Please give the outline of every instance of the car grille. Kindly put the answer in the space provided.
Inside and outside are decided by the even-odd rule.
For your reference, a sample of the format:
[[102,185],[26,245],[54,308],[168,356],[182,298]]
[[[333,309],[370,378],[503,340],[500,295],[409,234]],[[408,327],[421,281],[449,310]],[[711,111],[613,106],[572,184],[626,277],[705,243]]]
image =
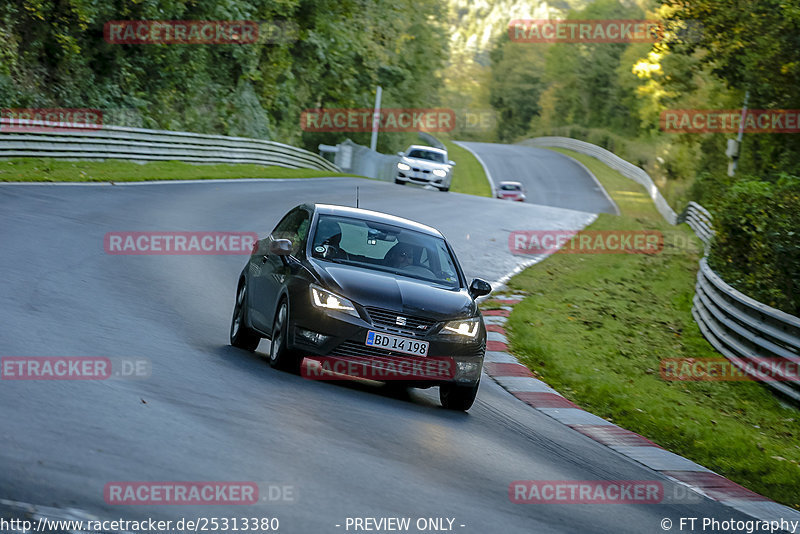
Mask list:
[[[432,328],[436,323],[427,319],[407,315],[389,310],[371,307],[366,308],[373,325],[378,326],[387,331],[393,333],[406,336],[419,337],[424,337]],[[397,325],[398,316],[404,318],[406,323],[405,325]]]
[[427,174],[431,173],[431,170],[418,168],[417,167],[413,167],[412,169],[414,172],[418,172],[427,173]]

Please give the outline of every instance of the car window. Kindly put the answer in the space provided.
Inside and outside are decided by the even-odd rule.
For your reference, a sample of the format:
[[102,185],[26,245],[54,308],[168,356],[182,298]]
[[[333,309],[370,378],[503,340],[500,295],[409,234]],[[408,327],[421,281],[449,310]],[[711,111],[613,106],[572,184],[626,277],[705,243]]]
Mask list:
[[459,280],[454,261],[443,239],[438,237],[402,227],[352,218],[328,215],[321,215],[318,220],[312,244],[312,257],[396,274],[440,283],[450,287],[459,287]]
[[408,152],[407,157],[419,159],[423,159],[439,163],[444,163],[445,159],[443,154],[439,152],[423,150],[415,149]]
[[310,220],[308,212],[304,209],[296,209],[285,216],[272,232],[273,239],[288,239],[292,241],[292,256],[299,256],[304,249],[310,225]]

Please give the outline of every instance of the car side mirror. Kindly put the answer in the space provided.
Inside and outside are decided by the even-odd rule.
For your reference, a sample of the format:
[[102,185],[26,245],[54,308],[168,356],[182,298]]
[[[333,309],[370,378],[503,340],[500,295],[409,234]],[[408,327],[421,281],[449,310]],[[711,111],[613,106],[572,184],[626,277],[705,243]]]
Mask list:
[[292,244],[291,240],[287,239],[278,239],[271,241],[269,251],[273,254],[280,256],[290,256],[292,249]]
[[472,298],[475,299],[482,296],[488,295],[492,290],[491,285],[487,282],[481,279],[477,278],[471,281],[469,288],[469,293]]
[[401,151],[397,153],[398,156],[403,157],[405,156],[405,153]]
[[457,163],[452,160],[449,160],[448,163],[448,165],[453,166],[457,165],[455,164]]

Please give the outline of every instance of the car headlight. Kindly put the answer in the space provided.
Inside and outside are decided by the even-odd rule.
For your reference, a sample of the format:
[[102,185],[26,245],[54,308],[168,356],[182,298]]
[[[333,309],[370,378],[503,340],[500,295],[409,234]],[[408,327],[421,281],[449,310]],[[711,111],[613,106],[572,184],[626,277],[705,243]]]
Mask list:
[[397,164],[397,168],[400,170],[402,170],[407,171],[411,169],[411,167],[404,163],[400,162]]
[[357,317],[359,316],[352,302],[344,297],[339,296],[316,285],[313,284],[310,286],[312,301],[315,307],[322,308],[328,310],[340,311]]
[[480,318],[474,316],[474,318],[463,320],[451,321],[445,324],[441,331],[442,334],[455,335],[459,335],[471,338],[476,337],[480,326]]
[[445,177],[447,174],[448,173],[444,170],[440,169],[434,169],[433,172],[434,175],[438,177]]

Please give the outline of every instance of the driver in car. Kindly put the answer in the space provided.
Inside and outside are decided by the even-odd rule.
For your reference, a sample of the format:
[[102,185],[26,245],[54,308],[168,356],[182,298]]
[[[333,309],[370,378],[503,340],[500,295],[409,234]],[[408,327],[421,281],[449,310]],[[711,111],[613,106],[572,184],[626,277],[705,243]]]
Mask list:
[[403,243],[398,243],[387,252],[385,259],[388,265],[394,268],[405,268],[412,265],[413,257],[412,259],[413,250],[410,245]]

